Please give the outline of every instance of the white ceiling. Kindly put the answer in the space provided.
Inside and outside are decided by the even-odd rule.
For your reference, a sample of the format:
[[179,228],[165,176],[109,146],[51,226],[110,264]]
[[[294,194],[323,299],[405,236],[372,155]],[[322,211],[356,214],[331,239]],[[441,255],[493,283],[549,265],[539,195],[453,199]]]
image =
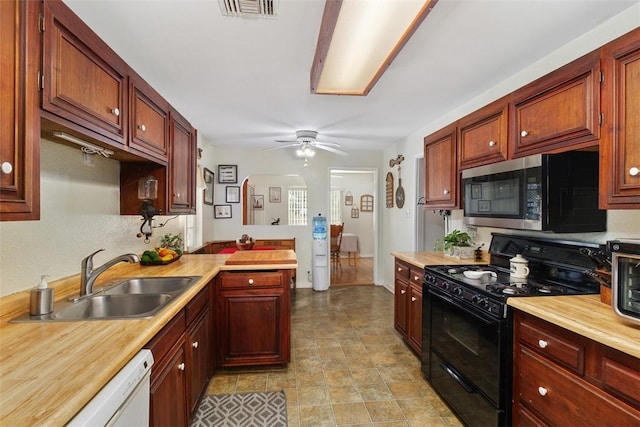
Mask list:
[[106,42],[190,121],[204,139],[213,144],[268,148],[278,145],[274,140],[294,138],[297,129],[310,129],[319,131],[318,140],[340,143],[346,151],[380,150],[402,139],[629,7],[639,0],[441,0],[367,97],[312,95],[309,89],[309,75],[325,0],[280,0],[278,19],[241,19],[222,16],[217,0],[64,0]]

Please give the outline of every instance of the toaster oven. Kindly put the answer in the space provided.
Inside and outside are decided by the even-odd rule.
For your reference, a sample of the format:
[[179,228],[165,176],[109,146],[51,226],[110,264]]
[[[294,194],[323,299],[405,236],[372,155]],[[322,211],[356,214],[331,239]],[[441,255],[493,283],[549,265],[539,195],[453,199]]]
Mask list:
[[624,318],[634,322],[640,325],[640,239],[622,239],[607,242],[607,245],[612,254],[612,305],[616,313]]

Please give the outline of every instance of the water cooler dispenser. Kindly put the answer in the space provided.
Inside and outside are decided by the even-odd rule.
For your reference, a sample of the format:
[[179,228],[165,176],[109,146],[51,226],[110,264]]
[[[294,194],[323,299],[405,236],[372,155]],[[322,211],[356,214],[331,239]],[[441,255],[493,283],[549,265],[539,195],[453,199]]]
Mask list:
[[329,287],[328,260],[329,256],[328,252],[327,229],[327,218],[319,215],[313,218],[313,232],[312,255],[312,286],[314,291],[326,291]]

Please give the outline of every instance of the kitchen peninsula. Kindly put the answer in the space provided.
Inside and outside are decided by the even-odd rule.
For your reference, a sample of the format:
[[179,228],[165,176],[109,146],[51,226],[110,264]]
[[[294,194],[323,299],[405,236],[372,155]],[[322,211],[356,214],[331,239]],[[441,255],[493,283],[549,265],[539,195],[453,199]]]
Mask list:
[[[163,266],[144,267],[139,264],[119,264],[108,270],[99,277],[97,287],[117,278],[151,276],[201,276],[200,280],[181,294],[171,303],[152,318],[129,320],[112,320],[60,322],[10,323],[11,319],[28,311],[29,291],[22,292],[0,298],[0,331],[1,341],[0,364],[0,425],[25,426],[47,424],[64,425],[142,348],[195,298],[207,287],[212,290],[219,272],[266,270],[288,272],[298,267],[294,251],[277,251],[286,254],[287,262],[278,264],[230,265],[225,264],[234,255],[184,255],[179,261]],[[58,301],[77,295],[80,281],[78,275],[52,283]],[[288,307],[289,287],[284,286],[283,296]],[[214,291],[210,291],[208,303],[212,303]]]

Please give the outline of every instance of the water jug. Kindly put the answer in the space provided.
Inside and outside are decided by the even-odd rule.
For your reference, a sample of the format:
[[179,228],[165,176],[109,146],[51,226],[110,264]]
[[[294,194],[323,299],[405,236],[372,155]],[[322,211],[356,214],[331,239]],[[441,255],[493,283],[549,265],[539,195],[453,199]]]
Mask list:
[[317,217],[313,217],[313,239],[316,240],[327,239],[327,221],[326,217],[322,217],[319,213]]

